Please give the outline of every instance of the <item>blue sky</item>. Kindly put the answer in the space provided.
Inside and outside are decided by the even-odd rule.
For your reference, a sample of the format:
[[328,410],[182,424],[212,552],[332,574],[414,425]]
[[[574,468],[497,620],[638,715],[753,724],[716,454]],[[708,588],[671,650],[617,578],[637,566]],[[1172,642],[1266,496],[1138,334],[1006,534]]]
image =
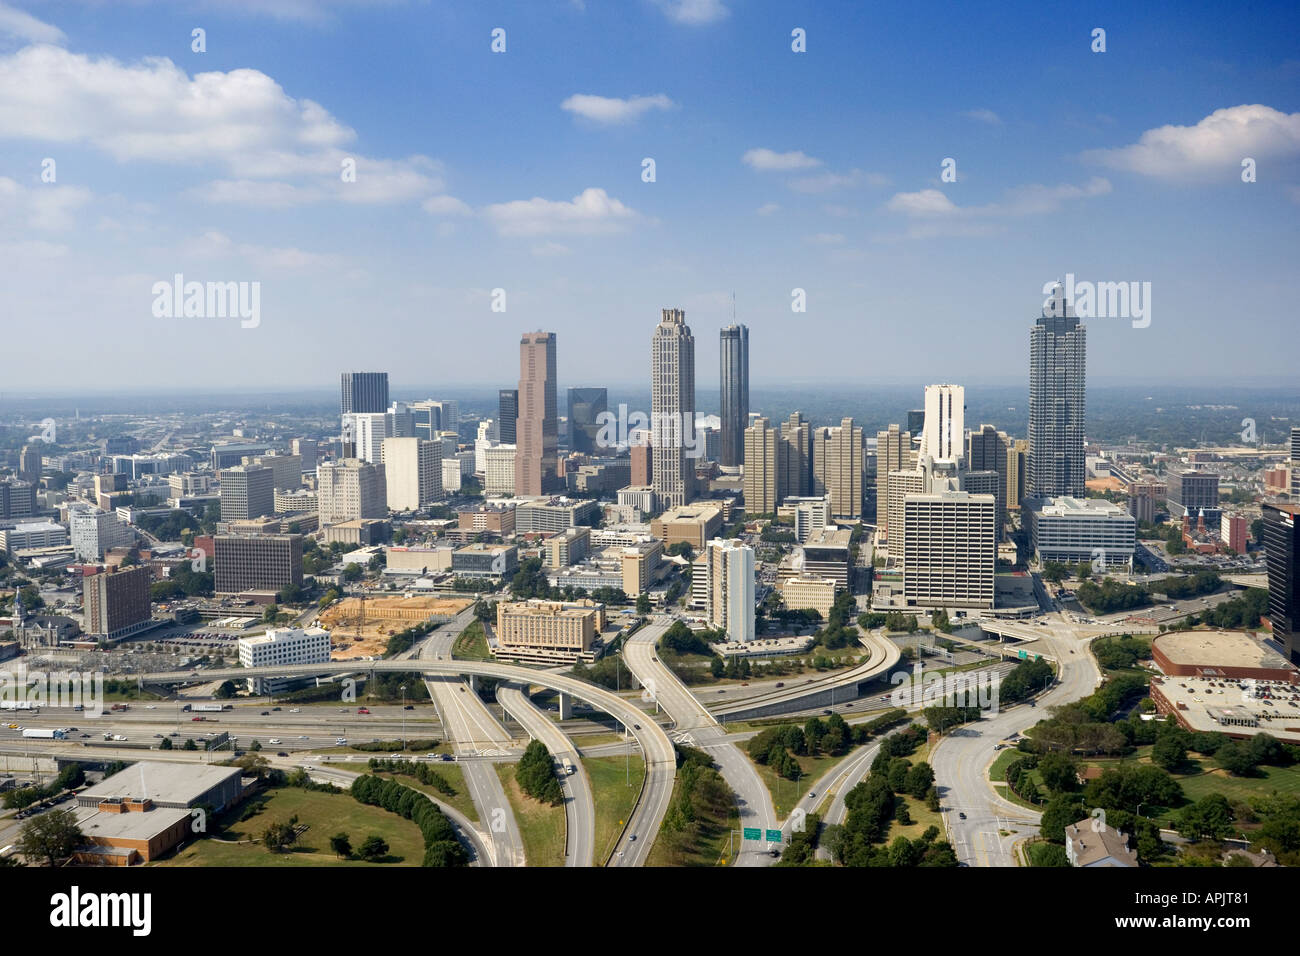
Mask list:
[[[344,368],[388,368],[395,383],[508,385],[517,375],[518,333],[538,327],[558,332],[561,385],[643,382],[659,308],[683,307],[696,336],[700,387],[716,384],[717,329],[735,315],[750,326],[754,381],[1018,383],[1026,378],[1028,330],[1052,278],[1151,282],[1151,325],[1138,329],[1121,317],[1089,320],[1091,381],[1296,381],[1294,279],[1300,209],[1300,10],[1285,2],[1225,14],[1211,4],[1045,4],[877,5],[716,0],[533,0],[508,3],[292,0],[0,2],[0,277],[7,391],[51,386],[322,385]],[[260,282],[261,320],[155,317],[151,286],[180,272],[187,280]],[[1241,158],[1256,159],[1257,182],[1242,183]],[[807,312],[790,311],[794,288],[806,290]],[[793,28],[806,30],[806,53],[791,51]],[[206,30],[206,52],[191,51],[192,29]],[[956,182],[941,181],[942,159],[956,160]],[[356,160],[356,183],[339,179],[343,160]],[[506,312],[492,312],[492,289],[506,290]],[[496,27],[506,30],[506,52],[489,49]],[[56,182],[42,182],[42,160],[55,159]],[[1095,27],[1105,29],[1106,52],[1092,52]],[[655,182],[641,180],[644,158],[655,160]]]

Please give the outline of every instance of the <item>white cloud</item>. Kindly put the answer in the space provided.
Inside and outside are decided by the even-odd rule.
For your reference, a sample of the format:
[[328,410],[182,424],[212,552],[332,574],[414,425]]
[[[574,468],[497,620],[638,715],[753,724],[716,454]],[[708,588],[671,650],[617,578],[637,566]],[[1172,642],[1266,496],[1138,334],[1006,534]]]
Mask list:
[[428,198],[421,205],[426,212],[436,216],[465,216],[472,215],[472,209],[464,202],[454,197],[446,195],[441,195]]
[[804,193],[818,193],[859,186],[864,183],[873,186],[888,185],[889,179],[882,174],[865,172],[855,169],[846,174],[836,173],[829,171],[792,180],[788,184],[791,189]]
[[816,167],[822,164],[821,160],[808,156],[800,150],[781,153],[765,148],[755,148],[747,151],[742,157],[742,162],[759,171],[789,171]]
[[233,241],[230,237],[218,231],[209,231],[200,236],[180,244],[177,250],[180,255],[191,259],[210,260],[230,258],[241,258],[261,268],[266,268],[276,272],[288,272],[327,267],[335,270],[345,264],[345,260],[337,255],[314,253],[295,247],[273,247]]
[[625,99],[587,94],[574,94],[562,102],[561,108],[585,119],[602,124],[621,124],[633,121],[650,110],[668,110],[677,105],[667,96],[661,93],[649,96],[635,96]]
[[572,251],[568,246],[551,241],[533,247],[531,251],[534,256],[541,257],[557,257],[570,255]]
[[1095,177],[1081,186],[1066,184],[1050,186],[1031,184],[1007,190],[1002,201],[964,208],[955,204],[943,191],[932,188],[910,193],[897,193],[884,205],[887,209],[913,220],[904,238],[930,238],[942,236],[968,237],[993,235],[1001,230],[999,220],[1054,213],[1067,201],[1103,195],[1111,192],[1111,184],[1105,179]]
[[761,206],[756,210],[756,214],[762,216],[768,216],[780,210],[782,208],[778,203],[770,202]]
[[845,239],[844,234],[834,233],[824,233],[824,232],[804,237],[805,241],[813,244],[824,245],[834,245],[843,243]]
[[52,25],[48,24],[21,10],[15,8],[4,2],[0,2],[0,35],[5,35],[35,43],[45,43],[56,44],[64,42],[66,38],[62,30]]
[[588,188],[569,202],[547,200],[539,197],[528,200],[519,200],[486,206],[484,213],[502,236],[538,236],[550,233],[588,235],[616,232],[640,218],[636,212],[600,188]]
[[92,199],[92,193],[84,187],[64,186],[44,184],[28,188],[9,178],[0,177],[0,223],[6,226],[21,225],[27,228],[48,232],[68,231],[75,225],[73,213]]
[[975,109],[964,111],[961,115],[969,119],[995,126],[999,126],[1003,125],[1003,121],[997,113],[988,109]]
[[[394,160],[369,158],[345,148],[357,135],[316,102],[291,97],[267,74],[250,69],[189,75],[166,58],[148,58],[128,66],[108,57],[94,58],[46,45],[28,47],[0,59],[0,137],[59,143],[88,143],[120,161],[220,167],[233,176],[197,189],[197,194],[222,202],[250,202],[286,205],[330,199],[371,203],[407,201],[442,190],[439,165],[423,155]],[[356,162],[356,182],[344,183],[339,175],[347,158]]]
[[1250,104],[1217,110],[1193,126],[1168,125],[1145,131],[1135,144],[1119,148],[1090,150],[1083,154],[1085,159],[1111,167],[1150,176],[1190,179],[1239,175],[1242,158],[1250,157],[1257,160],[1300,157],[1300,113],[1287,114],[1260,104]]
[[724,19],[729,15],[729,11],[721,0],[654,0],[655,4],[673,21],[686,24],[699,25],[715,22]]

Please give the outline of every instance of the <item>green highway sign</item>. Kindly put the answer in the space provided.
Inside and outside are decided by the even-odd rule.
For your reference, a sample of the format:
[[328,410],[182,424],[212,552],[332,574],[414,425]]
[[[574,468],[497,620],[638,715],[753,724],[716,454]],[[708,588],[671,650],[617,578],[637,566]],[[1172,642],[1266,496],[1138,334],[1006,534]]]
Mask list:
[[1018,650],[1018,658],[1023,660],[1027,658],[1027,652],[1023,650]]
[[762,839],[762,832],[761,828],[743,828],[743,839],[757,841]]
[[778,843],[782,842],[782,830],[767,829],[766,832],[766,840],[769,842],[774,842]]

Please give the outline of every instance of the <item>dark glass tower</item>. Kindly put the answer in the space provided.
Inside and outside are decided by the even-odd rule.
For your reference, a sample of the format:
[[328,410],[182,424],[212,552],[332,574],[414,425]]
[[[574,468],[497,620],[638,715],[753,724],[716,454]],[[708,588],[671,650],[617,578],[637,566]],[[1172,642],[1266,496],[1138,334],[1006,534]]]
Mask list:
[[1086,330],[1074,314],[1072,304],[1056,297],[1031,329],[1030,362],[1028,495],[1040,498],[1062,496],[1084,497],[1086,477],[1084,447],[1086,370]]
[[602,449],[597,446],[596,440],[601,427],[600,416],[608,410],[607,388],[568,388],[568,413],[570,444],[570,451],[593,455],[612,453],[612,449]]
[[1300,579],[1298,575],[1297,560],[1300,553],[1300,505],[1288,504],[1264,504],[1262,508],[1263,525],[1261,535],[1267,563],[1268,591],[1268,615],[1274,639],[1281,643],[1288,658],[1294,663],[1300,663],[1300,647],[1296,644],[1300,635]]
[[500,389],[499,394],[499,441],[503,444],[516,444],[516,426],[519,404],[519,389]]
[[389,385],[387,372],[343,372],[341,378],[341,413],[383,413],[389,409]]
[[721,405],[720,464],[733,467],[742,465],[744,458],[744,432],[749,423],[749,366],[748,359],[749,329],[744,325],[731,325],[720,330],[720,397]]

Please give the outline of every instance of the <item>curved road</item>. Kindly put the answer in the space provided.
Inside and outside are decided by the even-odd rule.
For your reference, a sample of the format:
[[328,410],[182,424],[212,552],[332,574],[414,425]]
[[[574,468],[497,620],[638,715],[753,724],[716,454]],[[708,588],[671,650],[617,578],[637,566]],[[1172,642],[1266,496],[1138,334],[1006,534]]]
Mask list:
[[595,834],[595,810],[590,781],[575,746],[544,712],[535,706],[527,694],[527,686],[521,682],[498,685],[496,695],[498,701],[506,710],[533,738],[541,741],[555,758],[567,757],[574,768],[572,775],[558,774],[565,797],[565,807],[567,832],[565,866],[589,867],[593,865]]
[[[672,618],[657,616],[628,639],[624,649],[624,659],[633,675],[643,686],[643,700],[658,703],[675,722],[674,737],[680,742],[708,752],[718,764],[721,774],[737,796],[741,827],[774,828],[777,819],[770,793],[750,760],[725,734],[718,722],[696,699],[669,668],[657,659],[655,644],[671,625]],[[773,860],[765,851],[767,844],[742,840],[734,861],[740,866],[766,866]]]
[[[647,775],[641,795],[629,818],[627,832],[638,835],[636,842],[625,842],[623,856],[614,858],[613,865],[622,866],[642,865],[669,805],[676,774],[676,760],[672,742],[660,727],[617,695],[576,678],[496,662],[436,660],[422,659],[417,662],[407,659],[366,662],[338,662],[280,665],[268,667],[211,669],[203,672],[204,680],[238,679],[253,676],[285,676],[351,672],[364,669],[380,672],[408,672],[412,670],[440,677],[457,677],[471,674],[509,681],[525,681],[569,694],[615,717],[636,737],[646,757]],[[171,683],[195,680],[191,671],[170,671],[142,675],[144,679],[156,683]]]

